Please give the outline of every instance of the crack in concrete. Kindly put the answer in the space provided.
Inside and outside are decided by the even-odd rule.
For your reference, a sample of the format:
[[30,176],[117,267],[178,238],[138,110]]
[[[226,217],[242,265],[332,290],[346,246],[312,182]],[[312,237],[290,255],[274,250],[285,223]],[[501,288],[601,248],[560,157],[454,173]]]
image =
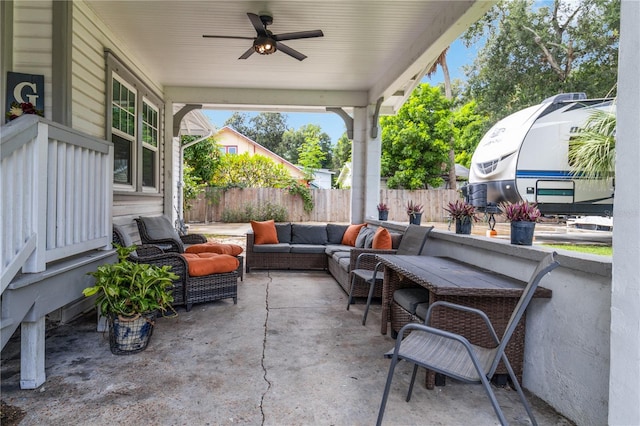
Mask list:
[[262,419],[261,425],[265,425],[265,415],[263,406],[264,400],[267,394],[270,390],[272,385],[267,376],[268,372],[265,366],[265,353],[266,349],[268,328],[269,312],[269,297],[270,283],[273,281],[269,273],[267,275],[268,279],[265,290],[266,293],[265,298],[265,307],[266,313],[265,320],[263,326],[264,331],[263,340],[263,344],[261,361],[261,365],[264,373],[263,376],[264,381],[267,383],[267,389],[262,393],[260,404],[260,408]]

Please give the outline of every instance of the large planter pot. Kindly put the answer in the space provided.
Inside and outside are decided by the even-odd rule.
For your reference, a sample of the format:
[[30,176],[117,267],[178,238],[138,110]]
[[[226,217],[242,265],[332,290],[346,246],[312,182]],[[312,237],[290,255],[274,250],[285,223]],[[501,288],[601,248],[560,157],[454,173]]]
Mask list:
[[421,223],[421,221],[422,213],[415,213],[411,215],[409,215],[409,223],[412,224],[420,225]]
[[455,230],[456,234],[467,234],[467,235],[471,234],[472,224],[472,219],[468,217],[464,217],[466,218],[456,218],[455,225]]
[[525,221],[520,221],[516,222],[511,222],[511,244],[518,245],[532,245],[533,241],[535,222]]
[[131,317],[126,317],[115,315],[111,315],[109,319],[109,333],[110,349],[113,354],[118,355],[125,355],[137,353],[146,349],[153,331],[154,321],[156,317],[156,312],[150,312],[144,314]]
[[389,214],[388,210],[386,211],[379,211],[378,214],[378,220],[383,221],[389,220],[388,219],[388,214]]

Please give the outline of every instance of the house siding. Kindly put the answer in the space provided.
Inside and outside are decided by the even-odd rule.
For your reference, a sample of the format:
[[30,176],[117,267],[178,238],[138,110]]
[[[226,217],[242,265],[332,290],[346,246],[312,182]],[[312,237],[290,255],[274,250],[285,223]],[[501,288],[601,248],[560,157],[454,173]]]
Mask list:
[[52,24],[53,20],[52,5],[50,1],[33,1],[19,0],[14,2],[13,55],[13,71],[17,72],[40,75],[44,75],[45,85],[45,118],[51,118],[52,99],[51,101],[52,85]]
[[[139,67],[133,54],[126,50],[126,44],[105,26],[86,3],[73,1],[72,71],[72,122],[74,128],[91,135],[106,139],[106,84],[106,70],[105,49],[108,49],[116,55],[135,76],[146,84],[150,89],[162,97],[162,87],[150,77],[148,72]],[[154,216],[164,214],[164,170],[165,164],[163,132],[160,132],[158,194],[150,194],[115,192],[113,199],[113,222],[120,224],[131,225],[134,217],[142,215]],[[164,113],[159,116],[162,128],[164,126]],[[162,109],[164,104],[156,105]]]

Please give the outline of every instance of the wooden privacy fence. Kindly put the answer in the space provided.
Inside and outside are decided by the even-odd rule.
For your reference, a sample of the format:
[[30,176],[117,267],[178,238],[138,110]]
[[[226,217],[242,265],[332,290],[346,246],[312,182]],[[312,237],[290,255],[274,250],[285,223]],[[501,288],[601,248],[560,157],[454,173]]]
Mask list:
[[[225,191],[213,188],[208,188],[196,198],[190,202],[191,208],[185,211],[185,222],[198,223],[221,222],[224,210],[244,211],[246,205],[257,207],[269,203],[282,206],[286,209],[289,221],[298,222],[314,221],[321,222],[350,222],[351,189],[311,189],[315,209],[308,213],[304,211],[302,198],[292,195],[285,189],[261,188],[230,189]],[[390,208],[388,220],[402,222],[407,222],[406,205],[410,199],[415,203],[424,205],[424,212],[422,218],[423,222],[441,222],[446,220],[447,214],[443,209],[447,202],[459,199],[461,195],[455,190],[387,190],[380,190],[380,201],[386,203]]]

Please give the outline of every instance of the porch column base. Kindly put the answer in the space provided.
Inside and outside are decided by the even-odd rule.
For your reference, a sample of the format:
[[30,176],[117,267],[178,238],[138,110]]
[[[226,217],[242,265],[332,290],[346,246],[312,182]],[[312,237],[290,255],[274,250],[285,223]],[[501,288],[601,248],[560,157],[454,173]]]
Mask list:
[[46,381],[45,368],[45,317],[42,317],[34,322],[21,322],[21,374],[20,385],[21,389],[36,389]]

